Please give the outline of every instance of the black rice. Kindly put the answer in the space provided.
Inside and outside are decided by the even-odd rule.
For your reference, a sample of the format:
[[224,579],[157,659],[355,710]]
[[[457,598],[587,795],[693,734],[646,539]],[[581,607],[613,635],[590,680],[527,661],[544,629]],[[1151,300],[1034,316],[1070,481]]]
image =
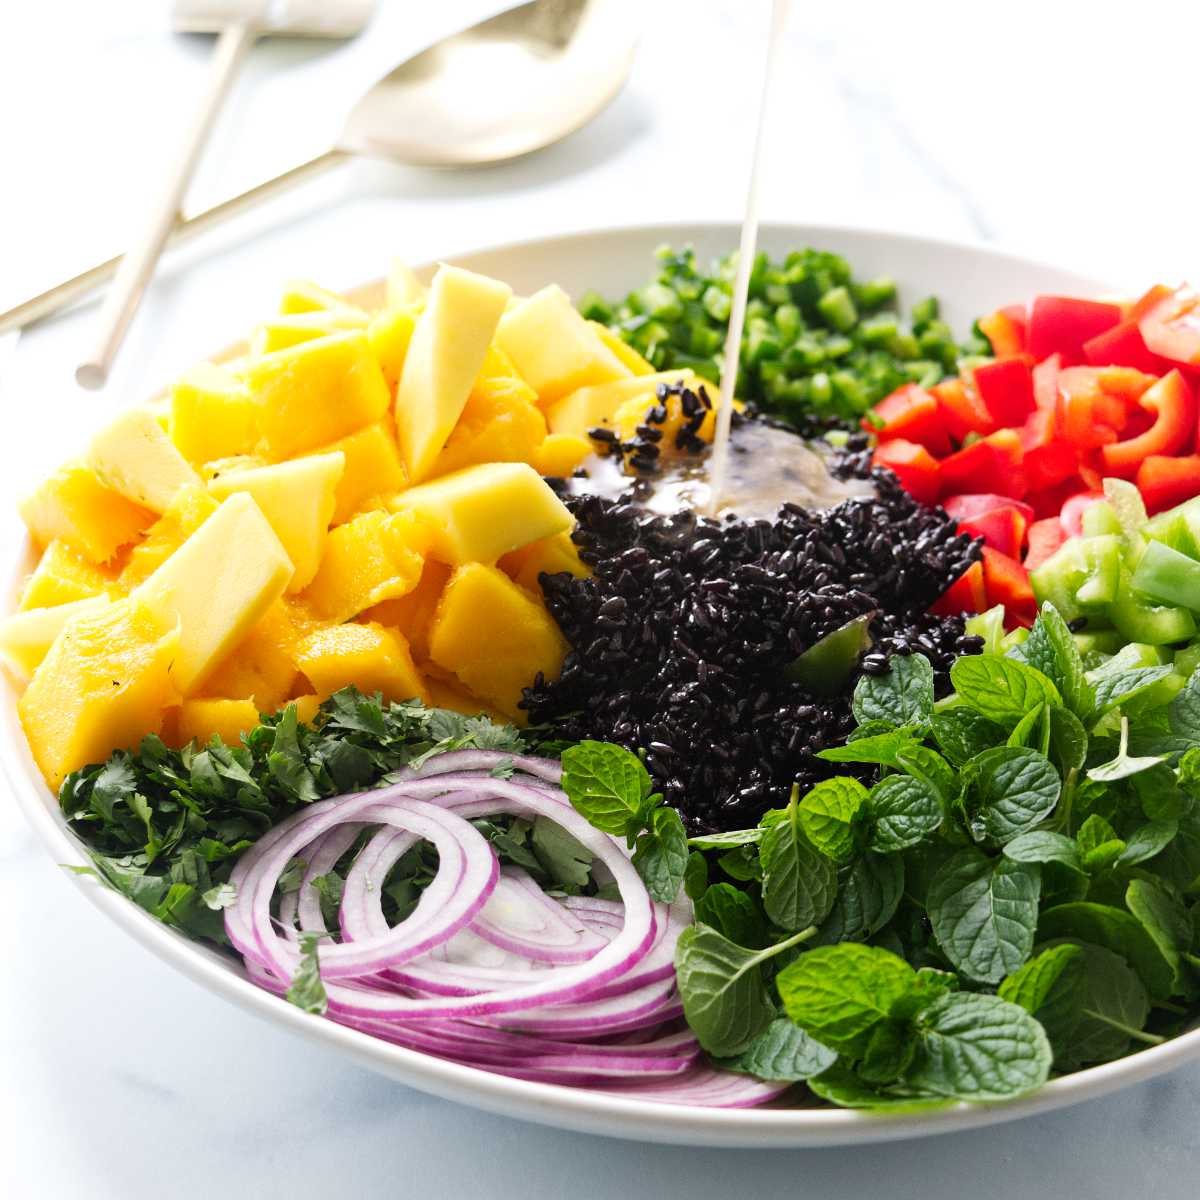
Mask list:
[[[940,693],[949,689],[946,673],[956,654],[979,650],[979,639],[965,637],[962,618],[928,616],[928,607],[978,556],[978,545],[955,531],[954,522],[938,509],[926,508],[907,495],[890,472],[876,471],[876,498],[850,501],[819,513],[786,504],[774,521],[714,521],[686,512],[661,517],[628,502],[586,494],[563,497],[578,522],[573,538],[594,576],[542,575],[545,600],[571,646],[558,681],[537,680],[525,693],[524,708],[556,738],[609,740],[643,752],[656,786],[681,813],[692,834],[752,825],[766,809],[784,805],[793,781],[804,789],[833,772],[815,752],[843,740],[853,725],[849,696],[859,672],[885,671],[891,654],[921,652],[932,661]],[[819,698],[784,678],[783,669],[809,646],[856,616],[870,613],[874,642],[841,697]]]

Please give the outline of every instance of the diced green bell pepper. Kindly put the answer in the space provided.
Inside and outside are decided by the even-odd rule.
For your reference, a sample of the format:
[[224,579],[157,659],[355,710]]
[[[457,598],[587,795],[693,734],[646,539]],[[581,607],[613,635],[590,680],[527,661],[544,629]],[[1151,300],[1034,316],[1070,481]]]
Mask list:
[[1178,605],[1193,611],[1200,611],[1200,563],[1161,541],[1149,541],[1132,574],[1132,583],[1135,590],[1152,600],[1164,604]]
[[1115,628],[1132,642],[1140,642],[1155,646],[1166,645],[1190,640],[1195,635],[1196,625],[1191,612],[1186,608],[1155,605],[1142,600],[1134,591],[1128,570],[1122,570],[1117,596],[1108,607],[1108,615]]
[[1200,667],[1200,642],[1195,642],[1175,652],[1173,667],[1174,671],[1186,679],[1191,677],[1194,672]]
[[1117,535],[1109,534],[1094,537],[1069,539],[1053,556],[1031,573],[1030,581],[1039,604],[1049,601],[1055,604],[1063,618],[1069,622],[1081,616],[1100,615],[1106,606],[1116,600],[1120,581],[1123,539]]
[[1002,642],[1005,635],[1004,624],[1005,609],[1001,603],[984,612],[971,616],[965,621],[965,633],[969,636],[977,636],[983,639],[983,643],[982,654],[1003,654]]
[[1162,543],[1190,558],[1200,559],[1200,497],[1155,516],[1147,522],[1143,529],[1144,536],[1156,542]]
[[1089,537],[1112,534],[1122,534],[1122,528],[1115,511],[1107,501],[1099,501],[1085,509],[1081,517],[1083,537]]

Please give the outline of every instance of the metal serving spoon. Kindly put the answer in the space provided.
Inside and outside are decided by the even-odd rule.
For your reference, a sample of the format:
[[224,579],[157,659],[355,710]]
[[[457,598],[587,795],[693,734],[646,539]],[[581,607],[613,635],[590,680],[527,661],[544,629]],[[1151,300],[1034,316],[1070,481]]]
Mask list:
[[[172,245],[205,231],[292,186],[355,156],[384,158],[412,165],[452,167],[497,163],[542,149],[582,127],[616,96],[629,74],[637,38],[634,0],[533,0],[445,39],[399,65],[366,92],[352,110],[334,147],[243,193],[177,221],[168,243]],[[61,309],[112,276],[121,260],[118,255],[1,314],[0,332],[20,327]]]

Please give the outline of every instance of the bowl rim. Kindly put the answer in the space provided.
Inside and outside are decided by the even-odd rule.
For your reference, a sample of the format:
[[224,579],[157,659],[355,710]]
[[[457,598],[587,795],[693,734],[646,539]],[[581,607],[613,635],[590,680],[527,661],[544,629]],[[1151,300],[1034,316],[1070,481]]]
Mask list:
[[[96,908],[162,961],[247,1012],[342,1053],[362,1065],[437,1096],[501,1114],[561,1128],[645,1141],[737,1147],[792,1148],[878,1142],[958,1131],[1045,1112],[1150,1079],[1200,1057],[1200,1027],[1117,1060],[1054,1079],[1030,1095],[999,1103],[956,1103],[924,1112],[874,1113],[851,1109],[769,1107],[730,1110],[664,1104],[585,1089],[509,1078],[399,1047],[328,1020],[313,1017],[253,984],[237,966],[159,922],[137,906],[84,874],[69,870],[70,878]],[[17,717],[15,687],[6,679],[0,707],[0,768],[24,816],[47,851],[65,868],[89,866],[82,843],[70,832],[56,802],[34,764]],[[940,239],[859,226],[817,225],[764,221],[764,234],[815,246],[847,238],[906,244],[909,249],[962,253],[1018,268],[1073,274],[1072,269],[962,240]],[[513,253],[588,240],[598,245],[634,236],[663,241],[718,235],[735,245],[738,226],[725,220],[648,223],[632,222],[495,244],[448,256],[443,261],[464,265],[491,253]],[[3,569],[10,604],[31,564],[33,549],[25,535],[12,562]],[[346,290],[351,299],[378,295],[381,279]],[[1111,293],[1111,286],[1079,275],[1080,284],[1097,294]],[[212,357],[228,357],[240,352],[236,342]],[[437,264],[429,262],[416,270],[430,272]]]

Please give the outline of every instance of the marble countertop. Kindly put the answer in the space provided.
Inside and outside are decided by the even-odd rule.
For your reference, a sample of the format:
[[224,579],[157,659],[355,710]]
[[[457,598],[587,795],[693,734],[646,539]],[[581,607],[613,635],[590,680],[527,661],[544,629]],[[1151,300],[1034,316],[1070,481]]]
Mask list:
[[[112,927],[67,883],[10,806],[0,805],[0,1192],[17,1199],[346,1195],[725,1197],[748,1189],[835,1200],[868,1197],[1124,1196],[1135,1190],[1171,1200],[1194,1196],[1200,1165],[1200,1065],[1075,1109],[970,1133],[863,1149],[762,1153],[645,1146],[556,1132],[477,1113],[405,1089],[255,1020],[187,982]],[[795,0],[764,191],[766,218],[883,227],[995,243],[1132,285],[1200,273],[1194,214],[1200,165],[1191,151],[1198,13],[1172,0],[1144,0],[1133,12],[1067,0],[986,6],[957,3],[814,5]],[[480,245],[592,225],[738,216],[744,184],[738,169],[749,126],[762,0],[660,0],[640,6],[647,25],[630,86],[591,127],[548,152],[507,166],[449,175],[366,161],[348,166],[168,259],[152,287],[108,391],[96,398],[70,382],[94,307],[0,342],[0,553],[15,535],[10,499],[65,453],[97,415],[159,386],[183,365],[248,328],[286,277],[314,277],[336,288],[378,274],[392,254],[422,260]],[[161,3],[45,0],[6,12],[0,58],[5,164],[0,191],[0,308],[120,248],[202,78],[208,41],[169,35]],[[192,192],[200,204],[324,149],[359,90],[409,51],[500,6],[497,0],[422,5],[383,0],[377,22],[353,45],[267,41],[255,49]]]

